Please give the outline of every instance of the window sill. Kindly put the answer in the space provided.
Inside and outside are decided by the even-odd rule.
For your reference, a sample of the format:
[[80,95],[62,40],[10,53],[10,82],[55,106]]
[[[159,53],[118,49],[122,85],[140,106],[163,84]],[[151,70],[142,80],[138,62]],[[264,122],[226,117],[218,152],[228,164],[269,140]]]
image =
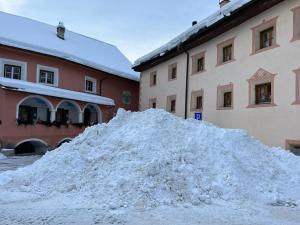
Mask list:
[[229,107],[218,107],[217,110],[233,110],[233,106]]
[[171,79],[169,77],[168,81],[171,81],[169,82],[177,80],[177,78]]
[[272,46],[257,50],[256,50],[250,54],[250,56],[258,54],[266,51],[280,47],[280,45],[276,44],[272,45]]
[[269,107],[273,107],[278,106],[274,103],[266,103],[264,104],[252,104],[247,106],[247,108],[262,108]]
[[39,82],[37,83],[39,84],[52,87],[58,87],[58,85],[54,84],[50,84]]
[[205,69],[197,72],[195,72],[191,73],[191,76],[198,75],[203,73],[207,71]]
[[86,90],[85,93],[91,94],[95,94],[96,95],[98,93],[89,91]]
[[300,99],[295,101],[291,104],[294,105],[300,105]]
[[217,62],[219,63],[215,66],[217,67],[225,65],[233,62],[237,60],[233,59],[232,60],[224,62]]
[[300,40],[300,36],[295,36],[291,39],[290,43],[291,42],[299,41]]
[[192,109],[189,111],[194,112],[202,112],[204,110],[202,109]]

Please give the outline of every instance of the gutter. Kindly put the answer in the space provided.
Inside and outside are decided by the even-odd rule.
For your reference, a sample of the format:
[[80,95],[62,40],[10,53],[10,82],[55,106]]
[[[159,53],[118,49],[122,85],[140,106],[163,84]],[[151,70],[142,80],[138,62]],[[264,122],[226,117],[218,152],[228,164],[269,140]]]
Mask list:
[[189,67],[190,55],[188,51],[185,51],[187,57],[186,64],[186,77],[185,92],[185,117],[183,118],[187,119],[188,115],[188,100],[189,84]]

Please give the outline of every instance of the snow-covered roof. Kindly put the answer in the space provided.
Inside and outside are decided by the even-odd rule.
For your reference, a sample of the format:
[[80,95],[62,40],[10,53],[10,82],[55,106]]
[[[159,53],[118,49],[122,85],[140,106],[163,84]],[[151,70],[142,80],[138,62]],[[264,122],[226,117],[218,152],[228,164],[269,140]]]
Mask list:
[[132,65],[130,61],[126,58],[116,46],[94,39],[66,30],[64,41],[56,36],[56,27],[54,26],[26,18],[2,12],[0,12],[0,44],[4,45],[28,50],[61,58],[112,74],[122,77],[137,81],[139,80],[139,74],[135,72],[131,69]]
[[234,0],[232,1],[221,8],[216,12],[210,16],[203,20],[199,22],[167,43],[159,48],[140,58],[135,61],[133,67],[137,67],[143,63],[148,61],[159,56],[162,56],[167,52],[175,48],[181,43],[185,42],[187,40],[193,35],[200,31],[202,29],[207,28],[213,25],[225,17],[230,16],[232,12],[240,8],[246,4],[252,1],[253,0]]
[[43,95],[62,98],[92,103],[104,105],[114,106],[115,104],[114,100],[104,97],[92,94],[85,93],[68,90],[49,86],[41,84],[19,80],[12,79],[8,78],[0,77],[0,87],[4,89],[7,89],[16,91]]

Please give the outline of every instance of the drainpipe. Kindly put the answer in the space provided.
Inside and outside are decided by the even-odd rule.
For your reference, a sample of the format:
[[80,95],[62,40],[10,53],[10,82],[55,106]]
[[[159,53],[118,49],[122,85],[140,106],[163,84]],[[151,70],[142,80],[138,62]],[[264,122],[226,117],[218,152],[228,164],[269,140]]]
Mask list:
[[189,84],[189,67],[190,55],[188,51],[185,51],[187,58],[186,63],[187,61],[186,66],[186,78],[185,93],[185,119],[187,119],[188,115],[188,100]]

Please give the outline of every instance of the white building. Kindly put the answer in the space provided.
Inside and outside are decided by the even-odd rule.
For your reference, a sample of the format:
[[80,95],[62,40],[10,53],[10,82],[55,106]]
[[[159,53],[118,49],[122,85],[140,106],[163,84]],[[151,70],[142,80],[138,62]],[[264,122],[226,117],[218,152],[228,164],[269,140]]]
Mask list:
[[[194,117],[195,112],[202,112],[204,119],[222,127],[247,129],[249,133],[269,145],[285,147],[296,151],[300,146],[300,42],[300,0],[237,0],[224,5],[214,14],[205,20],[198,23],[165,45],[136,61],[134,66],[135,70],[141,72],[140,95],[140,109],[144,110],[151,107],[163,108],[181,117]],[[222,0],[222,4],[228,2]]]

